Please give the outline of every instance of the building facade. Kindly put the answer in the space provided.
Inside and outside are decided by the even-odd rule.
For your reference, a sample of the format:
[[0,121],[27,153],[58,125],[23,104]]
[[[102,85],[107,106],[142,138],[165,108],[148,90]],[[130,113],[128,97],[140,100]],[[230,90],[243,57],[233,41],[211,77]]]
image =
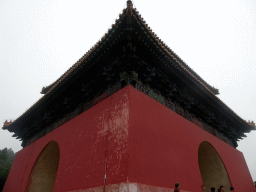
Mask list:
[[7,180],[4,191],[155,191],[172,191],[176,182],[180,182],[182,191],[199,191],[202,184],[206,186],[208,192],[211,186],[218,188],[221,184],[228,190],[231,185],[238,191],[256,191],[250,174],[242,153],[236,150],[238,139],[242,139],[250,131],[255,129],[255,125],[251,122],[246,122],[237,115],[216,96],[220,92],[207,83],[174,53],[168,46],[164,44],[148,26],[129,0],[127,0],[127,7],[105,35],[85,55],[57,80],[49,86],[42,89],[44,96],[14,122],[6,122],[3,128],[14,133],[14,137],[22,140],[23,149],[18,152]]

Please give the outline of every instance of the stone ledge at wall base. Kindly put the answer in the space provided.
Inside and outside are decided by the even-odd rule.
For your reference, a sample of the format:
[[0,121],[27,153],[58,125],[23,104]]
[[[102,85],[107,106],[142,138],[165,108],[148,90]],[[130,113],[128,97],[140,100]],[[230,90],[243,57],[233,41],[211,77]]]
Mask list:
[[[138,183],[131,183],[127,182],[129,183],[123,183],[108,185],[105,186],[105,192],[173,192],[174,190],[174,188],[168,188],[160,187],[149,185],[142,184]],[[83,189],[71,191],[67,191],[70,192],[100,192],[104,191],[104,186],[100,186],[102,187],[97,187],[93,188]],[[180,192],[192,192],[190,191],[180,190]]]

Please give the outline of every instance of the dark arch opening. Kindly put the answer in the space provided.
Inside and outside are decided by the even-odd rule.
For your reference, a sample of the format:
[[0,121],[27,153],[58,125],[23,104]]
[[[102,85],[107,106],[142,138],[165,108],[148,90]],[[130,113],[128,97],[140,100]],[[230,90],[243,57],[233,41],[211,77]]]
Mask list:
[[201,175],[204,184],[207,190],[207,192],[209,191],[210,192],[210,187],[215,187],[216,191],[220,186],[224,186],[226,192],[227,191],[228,191],[230,187],[230,182],[229,177],[224,164],[221,158],[218,153],[212,145],[208,142],[205,141],[200,144],[198,154],[198,158]]
[[30,175],[28,183],[26,188],[26,192],[50,192],[54,190],[54,186],[58,168],[60,155],[59,146],[57,142],[53,141],[50,141],[42,151],[38,157],[34,165]]

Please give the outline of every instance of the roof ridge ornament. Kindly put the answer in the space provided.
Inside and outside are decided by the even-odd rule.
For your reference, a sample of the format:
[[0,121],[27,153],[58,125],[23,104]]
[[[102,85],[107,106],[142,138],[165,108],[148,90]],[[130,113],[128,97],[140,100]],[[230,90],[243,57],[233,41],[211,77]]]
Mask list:
[[131,0],[127,0],[127,16],[131,16],[132,15],[133,5],[132,1]]
[[5,121],[2,128],[4,131],[5,127],[6,127],[10,125],[10,124],[14,122],[13,120],[7,121],[9,120],[5,120]]
[[253,129],[256,129],[255,122],[253,121],[248,120],[247,122],[246,120],[247,124],[248,124],[253,127],[255,128]]

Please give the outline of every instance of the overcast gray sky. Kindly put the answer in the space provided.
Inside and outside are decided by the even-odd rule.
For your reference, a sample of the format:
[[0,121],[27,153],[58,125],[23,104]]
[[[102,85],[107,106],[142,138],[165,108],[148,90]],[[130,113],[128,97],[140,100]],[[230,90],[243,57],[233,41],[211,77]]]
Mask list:
[[[0,7],[0,121],[1,127],[6,119],[16,119],[38,100],[42,96],[40,92],[43,86],[49,85],[59,77],[97,42],[104,34],[125,6],[127,0],[95,0],[91,1],[85,0],[75,0],[71,1],[65,0],[26,0],[21,1],[13,0],[0,0]],[[219,89],[221,94],[217,96],[241,117],[247,120],[256,120],[256,101],[256,89],[255,85],[256,79],[256,0],[250,0],[178,0],[159,0],[155,1],[135,0],[134,5],[155,33],[196,72],[211,85]],[[238,150],[242,151],[244,155],[253,179],[256,180],[256,131],[252,131],[244,140],[239,142]],[[11,133],[0,129],[0,150],[5,147],[12,148],[15,152],[21,149],[20,142],[11,137]]]

